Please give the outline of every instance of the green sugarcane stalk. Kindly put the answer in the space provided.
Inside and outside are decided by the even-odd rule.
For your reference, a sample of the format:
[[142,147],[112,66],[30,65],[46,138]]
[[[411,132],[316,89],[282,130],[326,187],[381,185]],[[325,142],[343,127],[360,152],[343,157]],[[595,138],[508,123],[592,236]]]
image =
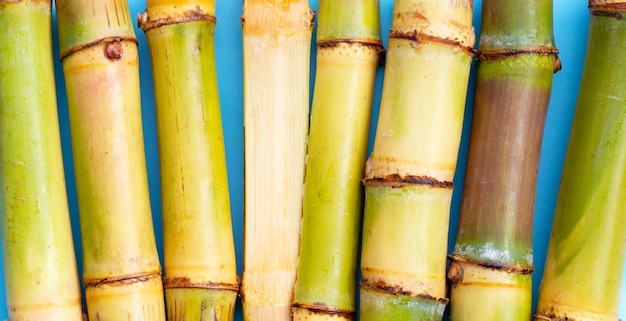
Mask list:
[[365,210],[362,249],[361,315],[361,320],[441,320],[447,302],[445,278],[448,224],[454,177],[463,121],[466,94],[475,38],[472,26],[473,1],[396,0],[394,7],[380,111],[373,152],[366,166],[365,191]]
[[7,308],[10,320],[39,320],[78,321],[82,319],[81,296],[70,221],[58,120],[52,49],[52,30],[51,1],[0,1],[0,197],[1,203],[0,226]]
[[451,320],[527,320],[531,318],[532,292],[531,279],[533,268],[532,236],[537,176],[545,119],[550,97],[553,73],[560,68],[553,37],[551,0],[514,0],[504,1],[484,0],[482,6],[482,27],[479,50],[479,62],[465,183],[463,191],[456,244],[450,257],[452,261],[449,272],[451,283]]
[[83,278],[89,319],[105,321],[134,320],[165,320],[165,315],[160,263],[157,253],[149,195],[142,128],[137,43],[127,3],[123,1],[109,0],[95,2],[86,0],[58,0],[56,4],[58,23],[60,49],[67,94],[83,251]]
[[382,50],[380,37],[379,8],[377,1],[325,0],[319,2],[318,15],[316,80],[314,88],[304,190],[301,245],[294,301],[294,320],[352,320],[355,314],[356,296],[356,272],[362,204],[362,189],[361,184],[366,157],[369,127],[377,63]]
[[577,103],[562,175],[544,273],[540,290],[535,320],[617,320],[626,248],[626,129],[623,124],[626,117],[626,74],[623,65],[626,49],[626,1],[589,1],[590,17],[586,54]]
[[214,52],[215,12],[215,1],[170,1],[148,0],[146,11],[139,17],[139,24],[146,34],[150,50],[153,74],[157,117],[163,217],[165,295],[168,320],[232,320],[238,288],[228,186],[227,173]]

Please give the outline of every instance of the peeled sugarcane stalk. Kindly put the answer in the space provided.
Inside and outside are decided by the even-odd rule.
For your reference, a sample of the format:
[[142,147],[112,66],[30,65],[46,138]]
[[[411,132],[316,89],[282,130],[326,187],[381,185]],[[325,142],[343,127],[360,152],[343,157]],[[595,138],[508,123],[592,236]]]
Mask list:
[[52,1],[0,1],[0,198],[1,202],[0,225],[7,309],[10,321],[33,320],[78,321],[82,320],[81,296],[70,221],[59,130],[52,48]]
[[146,11],[139,17],[139,24],[146,34],[150,50],[154,83],[159,143],[164,246],[164,284],[167,316],[168,320],[232,320],[238,289],[225,154],[214,53],[215,0],[180,0],[174,1],[148,0]]
[[377,63],[382,52],[378,1],[322,0],[319,4],[318,15],[316,80],[314,88],[304,190],[301,245],[294,301],[294,320],[352,320],[355,313],[357,260],[362,204],[361,182],[366,158],[369,127]]
[[243,33],[244,99],[244,134],[245,148],[244,171],[245,182],[244,255],[244,269],[241,293],[245,320],[290,320],[299,249],[306,142],[308,131],[309,91],[309,65],[313,14],[306,0],[245,0],[243,4],[242,28]]
[[373,152],[366,166],[365,199],[361,267],[361,320],[441,320],[446,304],[446,259],[448,226],[454,176],[462,129],[466,94],[475,38],[472,26],[473,1],[396,0],[393,12],[392,29],[390,33],[381,105]]
[[482,26],[478,57],[479,61],[467,166],[462,198],[456,243],[450,259],[449,277],[451,281],[451,320],[530,320],[532,312],[532,282],[533,262],[532,239],[536,183],[545,119],[550,97],[553,74],[560,66],[553,38],[552,17],[552,0],[510,0],[506,1],[484,0],[482,4]]
[[626,49],[626,1],[589,1],[590,21],[586,55],[576,109],[569,140],[556,207],[543,278],[540,290],[535,320],[618,320],[619,299],[626,249],[626,129],[623,125],[626,114],[626,82],[624,64]]
[[56,4],[59,34],[60,52],[66,84],[83,251],[83,276],[89,320],[164,320],[163,286],[153,227],[148,188],[142,129],[137,44],[127,3],[123,1],[107,0],[98,2],[78,0],[58,0]]

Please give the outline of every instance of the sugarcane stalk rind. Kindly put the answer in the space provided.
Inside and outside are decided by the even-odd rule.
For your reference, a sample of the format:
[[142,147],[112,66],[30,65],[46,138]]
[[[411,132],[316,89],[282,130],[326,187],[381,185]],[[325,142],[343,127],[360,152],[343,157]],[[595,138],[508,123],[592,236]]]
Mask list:
[[356,42],[348,42],[329,47],[319,48],[317,54],[317,70],[311,120],[304,191],[300,258],[294,300],[295,311],[308,310],[312,313],[298,312],[295,318],[322,318],[321,314],[336,315],[340,312],[345,318],[354,314],[356,302],[356,276],[360,220],[362,205],[362,188],[360,180],[363,175],[372,102],[373,98],[376,66],[380,48]]
[[0,242],[2,248],[6,309],[10,320],[31,320],[80,321],[82,317],[80,288],[68,205],[58,119],[52,48],[52,1],[1,1],[0,6],[0,99]]
[[[625,23],[615,15],[595,14],[591,6],[587,48],[577,103],[556,204],[552,230],[537,307],[537,316],[546,319],[570,318],[596,320],[616,320],[619,309],[619,295],[624,261],[626,238],[624,209],[626,205],[626,190],[624,186],[626,151],[626,138],[623,125],[625,114],[623,85],[626,81],[623,72],[617,68],[623,61]],[[601,5],[609,2],[594,2]],[[615,11],[621,15],[625,11]]]

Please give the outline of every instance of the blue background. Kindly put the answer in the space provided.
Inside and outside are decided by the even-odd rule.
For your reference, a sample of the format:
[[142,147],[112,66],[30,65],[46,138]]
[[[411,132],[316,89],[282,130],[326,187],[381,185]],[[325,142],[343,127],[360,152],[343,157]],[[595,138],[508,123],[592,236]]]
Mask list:
[[[588,21],[587,0],[554,0],[554,25],[556,44],[560,51],[563,69],[554,76],[554,84],[546,123],[538,181],[534,235],[535,271],[533,278],[533,303],[536,304],[539,283],[542,277],[544,262],[558,187],[579,85],[585,51]],[[242,274],[243,234],[243,143],[242,46],[240,16],[242,12],[242,0],[217,0],[216,54],[220,94],[229,176],[233,225],[238,263],[238,272]],[[139,48],[144,130],[151,199],[153,208],[155,228],[159,250],[162,250],[161,229],[161,209],[159,197],[159,182],[156,128],[150,63],[147,43],[142,31],[135,29],[140,44]],[[69,124],[63,77],[60,63],[55,61],[59,107],[59,114],[69,200],[79,265],[81,261],[81,252],[76,197],[69,132]],[[459,154],[459,161],[455,184],[456,188],[451,215],[449,245],[453,245],[457,222],[461,190],[467,154],[468,136],[472,112],[473,85],[470,85],[462,144]],[[382,34],[385,46],[391,22],[393,0],[381,0],[381,14]],[[379,68],[372,122],[372,138],[375,128],[382,83],[383,69]],[[4,280],[0,277],[0,321],[8,318],[5,302]],[[144,0],[130,0],[131,15],[135,16],[145,9]],[[480,32],[480,18],[481,0],[476,0],[474,22],[476,32]],[[626,319],[626,286],[622,286],[622,293],[620,318]],[[55,57],[59,55],[55,21],[53,29]],[[311,85],[313,85],[315,49],[313,45],[312,52]],[[239,302],[235,320],[241,320],[241,311]],[[311,8],[317,8],[317,0],[311,0]]]

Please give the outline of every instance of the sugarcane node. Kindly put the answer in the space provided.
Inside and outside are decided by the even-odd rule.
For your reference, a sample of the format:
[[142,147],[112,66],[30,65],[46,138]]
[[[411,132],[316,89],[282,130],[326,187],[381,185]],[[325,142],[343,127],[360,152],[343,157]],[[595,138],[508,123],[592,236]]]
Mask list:
[[309,311],[314,314],[329,315],[335,316],[339,316],[350,319],[354,318],[355,314],[355,311],[342,310],[337,308],[330,307],[322,302],[316,302],[312,304],[298,303],[293,303],[292,306],[295,309],[305,309]]
[[84,278],[83,281],[85,287],[89,287],[93,288],[103,286],[123,286],[140,282],[144,282],[152,279],[161,277],[161,270],[147,273],[138,273],[120,276],[98,279],[92,279]]
[[118,37],[109,37],[103,38],[78,45],[65,51],[60,53],[59,58],[61,61],[68,56],[76,52],[92,47],[102,44],[106,44],[116,42],[120,43],[124,41],[130,41],[138,44],[137,38],[130,36],[122,36]]
[[365,178],[363,181],[363,185],[371,187],[382,186],[386,186],[394,188],[397,188],[409,185],[428,185],[432,187],[438,188],[453,189],[453,182],[445,181],[440,181],[432,177],[428,176],[416,176],[412,175],[402,176],[398,174],[392,174],[382,177]]
[[162,17],[151,19],[149,14],[149,10],[147,9],[142,13],[138,14],[138,20],[137,18],[138,27],[145,32],[151,29],[167,25],[177,24],[202,21],[214,24],[216,24],[217,20],[215,16],[206,13],[198,6],[193,10],[189,10],[177,15],[170,15],[166,17]]
[[460,262],[480,266],[486,268],[497,270],[509,273],[522,274],[531,274],[535,271],[533,267],[528,267],[522,266],[518,264],[510,265],[503,263],[485,260],[476,259],[458,253],[454,253],[447,256],[453,262]]
[[476,54],[476,50],[472,47],[466,46],[459,41],[446,38],[443,38],[419,32],[417,30],[409,31],[403,31],[391,30],[390,33],[389,38],[399,39],[403,39],[411,41],[411,47],[417,48],[420,43],[436,43],[453,47],[464,51],[472,57]]
[[[607,3],[598,4],[597,1],[591,0],[588,8],[591,13],[595,15],[597,11],[601,15],[605,15],[616,18],[621,21],[623,15],[619,12],[626,12],[626,2],[612,3],[607,4]],[[616,16],[613,16],[607,13],[618,13],[620,17]]]
[[623,16],[621,12],[612,11],[606,10],[592,10],[590,11],[592,15],[597,16],[612,18],[618,20],[622,20],[623,18]]
[[238,292],[239,290],[239,283],[215,282],[193,282],[190,278],[186,277],[179,277],[169,278],[167,277],[163,279],[163,285],[165,289],[183,288],[192,289],[205,289],[224,290]]
[[450,265],[448,271],[448,278],[451,282],[452,286],[454,287],[458,286],[459,283],[462,282],[464,275],[464,270],[461,264],[460,264],[455,261],[453,261]]
[[105,45],[104,51],[104,55],[107,59],[112,60],[117,60],[121,59],[124,53],[121,44],[118,42],[110,42]]
[[553,55],[558,55],[559,52],[557,48],[553,47],[545,47],[542,46],[538,47],[531,47],[520,49],[505,49],[489,51],[479,51],[476,58],[480,61],[492,62],[498,60],[514,57],[518,57],[522,55],[531,54],[537,54],[542,56]]
[[381,41],[373,39],[370,40],[366,39],[362,39],[334,38],[336,39],[318,40],[317,44],[319,48],[329,48],[336,47],[342,44],[356,44],[368,47],[376,48],[378,57],[377,63],[379,66],[383,66],[385,62],[386,52],[385,48],[383,46]]
[[384,280],[371,281],[366,279],[362,279],[360,283],[360,287],[372,291],[379,292],[391,295],[399,295],[422,299],[426,300],[440,303],[447,304],[449,300],[448,298],[438,298],[431,295],[427,293],[422,293],[416,294],[408,290],[403,289],[401,286],[397,286],[387,284]]
[[[561,317],[556,315],[553,311],[543,311],[535,314],[535,319],[545,320],[552,321],[577,321],[573,318],[572,318],[565,316]],[[553,310],[553,307],[550,307],[551,310]]]

